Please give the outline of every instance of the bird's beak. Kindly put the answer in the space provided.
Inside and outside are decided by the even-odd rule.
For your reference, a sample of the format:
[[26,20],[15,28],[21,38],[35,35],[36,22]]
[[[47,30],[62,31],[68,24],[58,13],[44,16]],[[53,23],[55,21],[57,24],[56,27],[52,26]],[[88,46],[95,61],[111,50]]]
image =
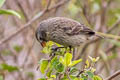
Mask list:
[[42,40],[41,45],[43,48],[46,46],[46,42],[44,41],[43,42]]

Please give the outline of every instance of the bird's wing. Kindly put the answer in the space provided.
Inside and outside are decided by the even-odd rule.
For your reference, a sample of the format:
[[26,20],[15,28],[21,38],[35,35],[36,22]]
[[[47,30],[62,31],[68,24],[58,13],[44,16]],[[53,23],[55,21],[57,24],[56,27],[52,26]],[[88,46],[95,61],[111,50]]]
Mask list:
[[84,25],[82,24],[74,26],[70,27],[72,26],[66,27],[63,28],[66,34],[73,36],[74,35],[84,34],[89,35],[94,35],[95,33],[95,32]]

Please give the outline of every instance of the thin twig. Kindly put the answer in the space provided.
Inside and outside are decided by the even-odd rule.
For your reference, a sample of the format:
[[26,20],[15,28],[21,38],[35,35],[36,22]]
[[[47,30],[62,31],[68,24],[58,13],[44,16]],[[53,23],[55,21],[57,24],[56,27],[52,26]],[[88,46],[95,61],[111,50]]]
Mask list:
[[120,75],[120,70],[119,70],[113,74],[106,79],[104,80],[111,80]]
[[29,19],[25,9],[24,6],[23,7],[19,0],[15,0],[16,4],[18,5],[20,9],[23,13],[26,20],[27,21],[29,21]]
[[46,5],[46,9],[47,11],[51,3],[51,0],[49,0],[48,3],[47,7]]
[[69,73],[68,69],[69,70],[68,66],[66,69],[66,73],[68,80],[71,80]]
[[76,77],[80,77],[80,73],[81,75],[84,71],[83,69],[81,72],[80,70]]
[[118,19],[115,24],[113,24],[107,32],[108,33],[109,33],[115,29],[117,25],[118,26],[120,23],[120,19]]
[[113,50],[118,46],[114,45],[113,46],[106,50],[105,53],[108,53]]

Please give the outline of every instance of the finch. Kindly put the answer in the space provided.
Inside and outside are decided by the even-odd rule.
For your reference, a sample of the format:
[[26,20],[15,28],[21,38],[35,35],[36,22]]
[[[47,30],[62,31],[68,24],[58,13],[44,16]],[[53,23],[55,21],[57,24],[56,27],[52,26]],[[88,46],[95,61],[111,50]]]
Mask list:
[[36,31],[36,37],[39,42],[40,42],[43,47],[44,47],[47,41],[52,41],[62,45],[65,47],[73,47],[80,46],[81,44],[93,39],[92,37],[95,36],[95,32],[83,24],[81,24],[81,23],[71,19],[63,17],[53,17],[55,18],[50,18],[46,20],[41,21]]

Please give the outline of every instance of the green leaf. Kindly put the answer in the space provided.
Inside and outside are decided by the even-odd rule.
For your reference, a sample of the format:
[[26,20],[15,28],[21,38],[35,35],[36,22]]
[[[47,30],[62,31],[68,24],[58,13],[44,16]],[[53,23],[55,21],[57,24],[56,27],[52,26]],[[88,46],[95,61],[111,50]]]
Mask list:
[[51,51],[47,46],[43,48],[41,52],[47,54],[51,52]]
[[[41,52],[44,53],[50,54],[53,50],[52,49],[53,46],[61,47],[61,45],[51,41],[50,41],[46,43],[46,45]],[[54,52],[57,53],[59,51]],[[60,53],[59,52],[59,54],[60,54]]]
[[74,73],[75,72],[79,70],[75,67],[72,67],[70,70],[70,74]]
[[19,53],[20,52],[22,51],[23,47],[18,45],[16,45],[13,47],[15,51]]
[[44,74],[46,69],[47,69],[49,61],[48,63],[48,60],[41,60],[40,65],[40,70],[42,74]]
[[70,63],[71,65],[72,55],[71,53],[70,53],[66,53],[64,59],[66,65],[67,67]]
[[81,78],[85,79],[83,80],[88,80],[88,76],[84,75],[86,74],[81,74]]
[[50,69],[47,73],[47,77],[50,77],[53,70],[54,69]]
[[60,63],[56,65],[55,68],[58,72],[63,72],[65,69],[63,65],[63,64]]
[[93,78],[94,75],[93,72],[89,71],[86,72],[90,78]]
[[51,61],[51,65],[54,69],[56,65],[59,64],[59,61],[56,55]]
[[65,67],[66,65],[64,59],[61,55],[59,59],[60,63],[62,63]]
[[94,78],[91,80],[102,80],[102,78],[96,75],[92,77]]
[[2,75],[0,75],[0,80],[4,80]]
[[71,64],[68,65],[71,67],[81,62],[83,60],[81,59],[73,61],[72,60]]
[[51,78],[56,78],[56,75],[51,75]]
[[43,48],[41,52],[47,54],[49,54],[53,51],[51,49],[54,44],[52,41],[48,41],[50,42],[47,42],[45,47]]
[[13,15],[18,16],[16,17],[21,18],[20,14],[13,10],[5,10],[1,9],[0,12],[0,14],[4,14]]
[[5,0],[0,0],[0,9],[2,7],[5,2]]
[[9,72],[18,71],[19,70],[18,67],[10,65],[3,63],[4,64],[0,64],[0,70],[8,70]]
[[54,57],[51,61],[51,65],[54,69],[55,67],[55,71],[56,70],[59,72],[63,72],[64,71],[64,67],[62,63],[60,63],[57,57],[58,56]]
[[88,60],[88,58],[85,63],[85,68],[89,68],[90,64]]

